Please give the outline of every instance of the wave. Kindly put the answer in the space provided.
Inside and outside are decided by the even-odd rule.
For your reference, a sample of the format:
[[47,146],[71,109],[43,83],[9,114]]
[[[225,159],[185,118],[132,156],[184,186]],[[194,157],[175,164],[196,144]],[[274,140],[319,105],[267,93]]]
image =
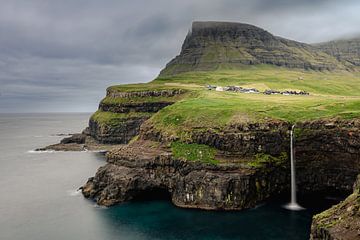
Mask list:
[[60,151],[50,150],[30,150],[26,152],[29,153],[33,154],[36,153],[34,154],[47,153],[53,153],[58,152]]

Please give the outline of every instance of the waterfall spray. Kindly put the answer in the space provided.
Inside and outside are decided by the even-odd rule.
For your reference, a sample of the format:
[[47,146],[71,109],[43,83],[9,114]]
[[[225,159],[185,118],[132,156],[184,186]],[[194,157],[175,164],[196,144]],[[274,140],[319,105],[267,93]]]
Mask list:
[[297,204],[296,185],[296,170],[295,163],[294,144],[294,131],[295,125],[292,125],[290,133],[290,150],[291,170],[291,202],[284,207],[290,210],[302,210],[303,208],[299,205]]

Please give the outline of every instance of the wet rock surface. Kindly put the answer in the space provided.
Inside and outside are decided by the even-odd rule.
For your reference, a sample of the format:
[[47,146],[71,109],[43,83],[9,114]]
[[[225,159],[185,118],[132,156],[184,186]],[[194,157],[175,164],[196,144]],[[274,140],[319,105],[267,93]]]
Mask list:
[[110,150],[114,149],[122,145],[117,144],[101,144],[88,134],[86,134],[87,130],[84,130],[83,133],[73,134],[72,136],[65,138],[60,141],[60,143],[54,144],[41,148],[36,149],[35,151],[93,151],[106,152]]

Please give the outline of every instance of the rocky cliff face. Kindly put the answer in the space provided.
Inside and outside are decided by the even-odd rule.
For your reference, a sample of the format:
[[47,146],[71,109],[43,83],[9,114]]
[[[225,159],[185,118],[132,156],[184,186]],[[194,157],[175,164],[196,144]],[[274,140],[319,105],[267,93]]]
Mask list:
[[[217,148],[220,162],[214,165],[186,161],[174,158],[170,150],[159,142],[154,142],[154,136],[159,137],[161,133],[148,132],[143,129],[139,141],[108,154],[108,164],[100,169],[94,178],[90,178],[82,190],[85,196],[95,199],[99,204],[108,205],[119,203],[133,199],[142,192],[157,189],[163,189],[169,193],[174,204],[181,207],[211,209],[240,209],[252,207],[269,197],[282,191],[288,190],[290,179],[288,166],[290,161],[255,161],[253,156],[260,153],[275,157],[289,151],[289,124],[282,122],[267,124],[245,125],[229,128],[222,132],[205,132],[200,135],[195,134],[193,140],[197,143],[205,143]],[[353,121],[327,122],[317,121],[303,123],[299,125],[298,139],[296,143],[296,157],[298,161],[298,185],[301,192],[338,191],[349,192],[356,178],[356,174],[360,171],[360,159],[359,122]]]
[[114,90],[110,88],[107,92],[106,98],[100,103],[98,112],[91,117],[89,121],[89,134],[100,143],[115,144],[127,144],[135,135],[136,137],[139,133],[140,126],[155,113],[163,108],[172,104],[177,100],[175,97],[183,94],[187,91],[181,89],[177,89],[140,91],[132,91],[130,92]]
[[107,157],[108,164],[100,168],[94,178],[90,178],[82,189],[84,196],[95,199],[98,204],[107,206],[133,199],[145,192],[152,195],[155,190],[161,189],[168,192],[174,204],[181,207],[217,210],[238,210],[253,207],[270,196],[283,190],[287,186],[288,171],[285,171],[286,167],[276,166],[270,164],[265,168],[252,168],[236,164],[212,165],[186,161],[174,158],[170,152],[158,147],[154,147],[154,143],[141,141],[135,144],[128,145],[109,153]]
[[360,38],[353,38],[355,39],[344,40],[332,41],[324,43],[317,44],[313,45],[320,50],[325,52],[335,57],[340,61],[345,63],[348,66],[360,66]]
[[336,58],[310,45],[274,36],[270,33],[260,28],[248,24],[221,22],[194,22],[191,29],[184,42],[180,54],[167,64],[166,68],[161,72],[160,76],[171,75],[191,71],[198,71],[215,70],[222,66],[231,67],[238,67],[242,65],[265,64],[295,68],[319,70],[326,70],[343,69],[344,67]]
[[349,240],[360,239],[360,175],[359,175],[355,184],[353,193],[342,202],[323,212],[319,214],[314,216],[311,228],[311,240],[333,239],[334,240]]

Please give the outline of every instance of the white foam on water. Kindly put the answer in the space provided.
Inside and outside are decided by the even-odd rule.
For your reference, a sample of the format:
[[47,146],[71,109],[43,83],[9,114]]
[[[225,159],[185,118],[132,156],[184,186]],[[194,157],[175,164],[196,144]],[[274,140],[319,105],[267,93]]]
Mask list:
[[288,204],[283,206],[285,209],[293,211],[299,211],[304,210],[306,209],[302,207],[296,203],[290,203]]
[[29,153],[34,154],[47,153],[54,153],[57,151],[51,150],[30,150],[26,152]]
[[108,209],[108,207],[99,205],[97,204],[93,204],[93,207],[99,209]]
[[69,196],[80,196],[81,194],[81,190],[77,189],[79,190],[68,190],[67,193]]

